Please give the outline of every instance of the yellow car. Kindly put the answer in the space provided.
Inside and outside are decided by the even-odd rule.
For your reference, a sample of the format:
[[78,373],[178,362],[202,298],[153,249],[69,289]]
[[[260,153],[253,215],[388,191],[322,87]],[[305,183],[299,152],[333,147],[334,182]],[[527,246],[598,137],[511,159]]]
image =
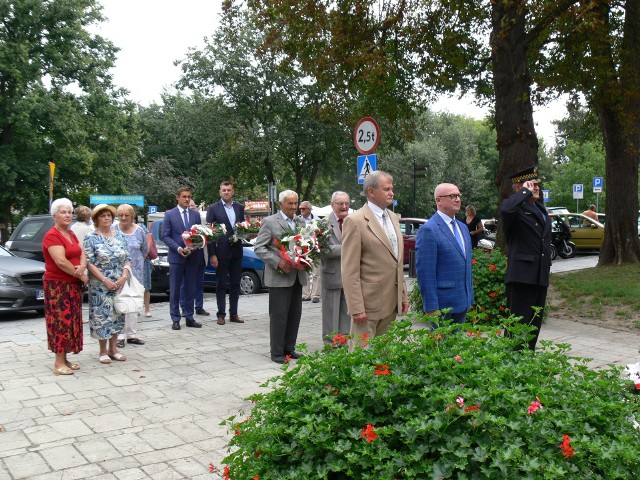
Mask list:
[[604,240],[604,230],[605,228],[603,224],[588,217],[582,214],[574,213],[552,213],[549,217],[560,217],[569,225],[571,232],[571,241],[575,243],[577,249],[587,249],[591,250],[595,249],[599,250]]

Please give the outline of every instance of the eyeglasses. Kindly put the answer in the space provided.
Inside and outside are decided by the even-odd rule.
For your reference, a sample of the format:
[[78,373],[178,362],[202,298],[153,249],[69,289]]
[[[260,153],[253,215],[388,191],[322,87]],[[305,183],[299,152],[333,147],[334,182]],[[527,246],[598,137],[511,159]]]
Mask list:
[[449,198],[450,200],[454,200],[458,199],[462,200],[462,194],[451,194],[447,195],[444,195],[436,197],[439,198]]
[[350,206],[350,202],[332,202],[336,205],[343,206]]
[[306,210],[310,210],[310,208],[305,207],[301,207],[300,209],[301,211]]

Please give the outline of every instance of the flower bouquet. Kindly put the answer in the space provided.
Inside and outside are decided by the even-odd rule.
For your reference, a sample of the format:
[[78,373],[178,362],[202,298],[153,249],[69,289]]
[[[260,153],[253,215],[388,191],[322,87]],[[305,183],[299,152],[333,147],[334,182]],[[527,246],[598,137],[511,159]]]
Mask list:
[[320,252],[317,239],[315,233],[315,227],[311,224],[301,228],[297,231],[291,231],[287,232],[279,238],[274,239],[274,244],[282,258],[293,263],[295,268],[301,270],[311,270],[318,258]]
[[310,225],[314,227],[315,231],[315,235],[317,240],[318,248],[321,254],[325,254],[329,251],[330,243],[329,239],[332,233],[329,224],[329,217],[327,216],[317,220],[312,221]]
[[262,224],[259,220],[252,220],[247,217],[244,221],[236,223],[234,231],[234,237],[239,238],[250,240],[257,237],[259,231]]
[[190,230],[182,233],[182,237],[188,250],[190,251],[202,248],[212,241],[216,240],[220,237],[226,234],[226,228],[224,224],[213,223],[208,225],[203,225],[197,224],[192,226]]

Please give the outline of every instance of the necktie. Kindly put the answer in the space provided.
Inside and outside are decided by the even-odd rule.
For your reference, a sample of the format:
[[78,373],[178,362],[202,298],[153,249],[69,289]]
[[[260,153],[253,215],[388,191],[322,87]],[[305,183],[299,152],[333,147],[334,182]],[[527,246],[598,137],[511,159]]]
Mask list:
[[394,230],[388,217],[387,211],[385,210],[382,215],[383,223],[383,228],[390,241],[394,255],[397,259],[398,253],[398,247],[397,238]]
[[338,219],[338,221],[340,232],[342,232],[343,228],[343,219]]
[[453,229],[454,235],[459,245],[463,252],[465,251],[464,246],[464,244],[460,234],[458,228],[456,228],[455,219],[451,221],[451,225]]
[[184,210],[183,211],[183,221],[185,226],[185,230],[189,230],[189,223],[186,209]]

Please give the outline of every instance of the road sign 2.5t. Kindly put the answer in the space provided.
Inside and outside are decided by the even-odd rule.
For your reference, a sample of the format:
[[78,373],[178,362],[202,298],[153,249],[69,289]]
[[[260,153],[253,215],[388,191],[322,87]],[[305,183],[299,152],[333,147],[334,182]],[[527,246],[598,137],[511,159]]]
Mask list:
[[376,121],[370,117],[365,117],[358,122],[354,131],[354,143],[357,151],[363,155],[367,155],[373,153],[379,144],[380,138],[380,129]]

